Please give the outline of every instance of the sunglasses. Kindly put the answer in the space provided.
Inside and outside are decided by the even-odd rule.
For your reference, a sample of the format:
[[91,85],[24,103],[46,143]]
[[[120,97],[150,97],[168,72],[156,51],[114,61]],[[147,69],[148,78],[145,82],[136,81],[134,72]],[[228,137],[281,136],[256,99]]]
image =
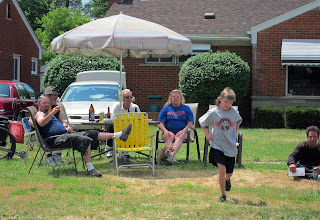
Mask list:
[[124,96],[124,98],[128,99],[132,99],[134,97],[130,96]]

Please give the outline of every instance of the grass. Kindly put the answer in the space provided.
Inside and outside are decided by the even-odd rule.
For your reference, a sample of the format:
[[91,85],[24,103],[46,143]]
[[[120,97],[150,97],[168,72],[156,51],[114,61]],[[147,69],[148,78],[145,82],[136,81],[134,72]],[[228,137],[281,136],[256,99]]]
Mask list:
[[[29,176],[28,171],[36,151],[29,152],[29,156],[26,161],[16,156],[11,160],[0,160],[0,219],[118,219],[122,218],[131,219],[240,219],[319,219],[320,213],[319,208],[320,182],[305,180],[296,181],[286,176],[287,168],[286,161],[289,154],[299,142],[305,139],[305,132],[301,130],[275,129],[241,129],[244,135],[243,146],[243,165],[241,169],[235,168],[232,180],[232,189],[227,194],[227,203],[217,203],[220,192],[218,184],[218,170],[210,164],[206,167],[201,162],[197,160],[195,144],[191,144],[190,163],[185,162],[185,146],[177,155],[180,164],[176,166],[156,166],[156,176],[152,177],[151,169],[133,169],[120,171],[120,176],[116,176],[113,167],[109,166],[105,158],[95,158],[93,162],[96,168],[103,173],[103,178],[94,178],[86,177],[77,153],[79,171],[77,175],[72,164],[60,166],[46,166],[34,167]],[[202,131],[198,129],[201,151],[203,151],[204,138]],[[155,133],[155,127],[150,127],[151,133]]]

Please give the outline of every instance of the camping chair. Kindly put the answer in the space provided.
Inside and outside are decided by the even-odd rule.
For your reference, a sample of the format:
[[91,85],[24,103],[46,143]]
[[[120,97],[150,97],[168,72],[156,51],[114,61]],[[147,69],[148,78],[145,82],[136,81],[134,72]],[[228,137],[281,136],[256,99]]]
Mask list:
[[[37,134],[36,136],[36,131],[34,129],[33,130],[29,124],[29,117],[24,117],[22,120],[23,125],[24,129],[24,136],[27,140],[26,142],[27,148],[26,152],[30,151],[34,149],[34,144],[38,143]],[[24,157],[27,158],[27,157],[28,156]]]
[[[33,125],[37,139],[37,144],[39,148],[33,161],[31,166],[29,170],[29,174],[31,172],[32,168],[37,157],[41,149],[44,151],[42,154],[41,159],[38,166],[39,167],[41,163],[46,152],[50,152],[58,150],[72,149],[73,153],[74,162],[76,171],[77,174],[77,169],[76,162],[72,143],[72,141],[70,146],[63,148],[54,148],[54,149],[44,140],[39,131],[38,126],[34,117],[37,111],[35,107],[34,106],[30,106],[26,108],[29,111],[31,119],[32,119]],[[69,155],[69,159],[71,157],[70,153]]]
[[[199,162],[200,160],[200,153],[198,137],[197,130],[196,132],[195,126],[197,119],[197,115],[198,107],[199,103],[187,103],[184,105],[188,105],[191,109],[193,113],[194,121],[192,128],[188,129],[187,134],[187,139],[182,142],[187,144],[186,162],[187,161],[188,163],[189,159],[189,151],[190,143],[194,143],[194,141],[196,141],[198,157]],[[159,145],[159,143],[165,143],[165,142],[162,137],[162,133],[163,133],[162,131],[160,136],[159,134],[161,130],[158,127],[156,135],[156,150],[158,149]]]
[[[143,112],[139,113],[135,112],[135,113],[129,112],[131,113],[118,113],[118,118],[114,120],[114,132],[118,132],[121,131],[131,123],[132,127],[131,134],[126,142],[124,142],[117,138],[113,140],[113,149],[114,161],[117,174],[119,176],[119,168],[152,168],[153,177],[155,174],[154,168],[155,166],[154,157],[155,153],[154,148],[154,135],[149,136],[149,128],[148,117],[147,113]],[[121,155],[122,152],[134,152],[149,156],[149,163],[142,163],[128,164],[118,165],[118,159]],[[142,151],[149,151],[149,154],[142,153]],[[123,159],[126,160],[126,158]]]
[[[236,144],[238,149],[238,153],[236,157],[236,163],[238,163],[238,167],[241,168],[242,162],[242,149],[243,145],[242,144],[243,134],[244,133],[240,132],[238,134],[237,142]],[[205,137],[204,150],[203,160],[206,167],[207,166],[208,150],[209,143]],[[215,108],[217,106],[215,105],[209,105],[209,109]],[[238,106],[233,106],[234,108],[238,110]],[[211,125],[209,128],[209,131],[213,130],[212,129]]]

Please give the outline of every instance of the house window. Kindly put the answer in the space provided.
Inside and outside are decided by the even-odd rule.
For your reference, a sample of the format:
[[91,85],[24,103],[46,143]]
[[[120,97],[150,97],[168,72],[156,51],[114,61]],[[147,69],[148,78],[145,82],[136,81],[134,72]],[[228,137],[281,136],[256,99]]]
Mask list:
[[176,62],[179,63],[184,63],[187,59],[191,57],[191,55],[186,56],[182,55],[184,56],[176,57]]
[[18,55],[14,55],[13,58],[13,80],[16,81],[20,81],[20,56]]
[[174,63],[174,56],[172,56],[168,58],[146,58],[146,63]]
[[10,3],[7,3],[6,8],[6,17],[7,19],[11,19],[11,8],[10,10],[11,6]]
[[184,56],[186,55],[178,56],[173,56],[169,58],[146,58],[145,62],[148,63],[170,63],[179,64],[183,63],[189,58],[194,55],[205,53],[211,50],[211,45],[206,43],[193,43],[192,46],[192,55],[190,55]]
[[38,74],[37,71],[38,70],[37,65],[38,61],[37,63],[37,58],[31,58],[31,74],[33,75],[37,75]]
[[320,96],[320,67],[316,66],[311,67],[299,66],[288,66],[288,88],[287,95],[293,95],[314,96]]

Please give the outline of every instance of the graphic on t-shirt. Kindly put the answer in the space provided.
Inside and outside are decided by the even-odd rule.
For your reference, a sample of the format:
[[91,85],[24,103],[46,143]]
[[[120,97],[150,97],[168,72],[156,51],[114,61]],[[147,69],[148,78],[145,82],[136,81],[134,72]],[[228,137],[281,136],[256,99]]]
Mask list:
[[234,127],[234,123],[233,122],[232,123],[230,119],[226,118],[222,118],[219,122],[215,122],[215,127],[219,127],[220,129],[224,131],[228,131],[230,128]]
[[176,118],[177,120],[178,116],[181,116],[185,114],[185,111],[179,111],[175,112],[171,111],[168,111],[167,114],[168,116],[172,116]]

